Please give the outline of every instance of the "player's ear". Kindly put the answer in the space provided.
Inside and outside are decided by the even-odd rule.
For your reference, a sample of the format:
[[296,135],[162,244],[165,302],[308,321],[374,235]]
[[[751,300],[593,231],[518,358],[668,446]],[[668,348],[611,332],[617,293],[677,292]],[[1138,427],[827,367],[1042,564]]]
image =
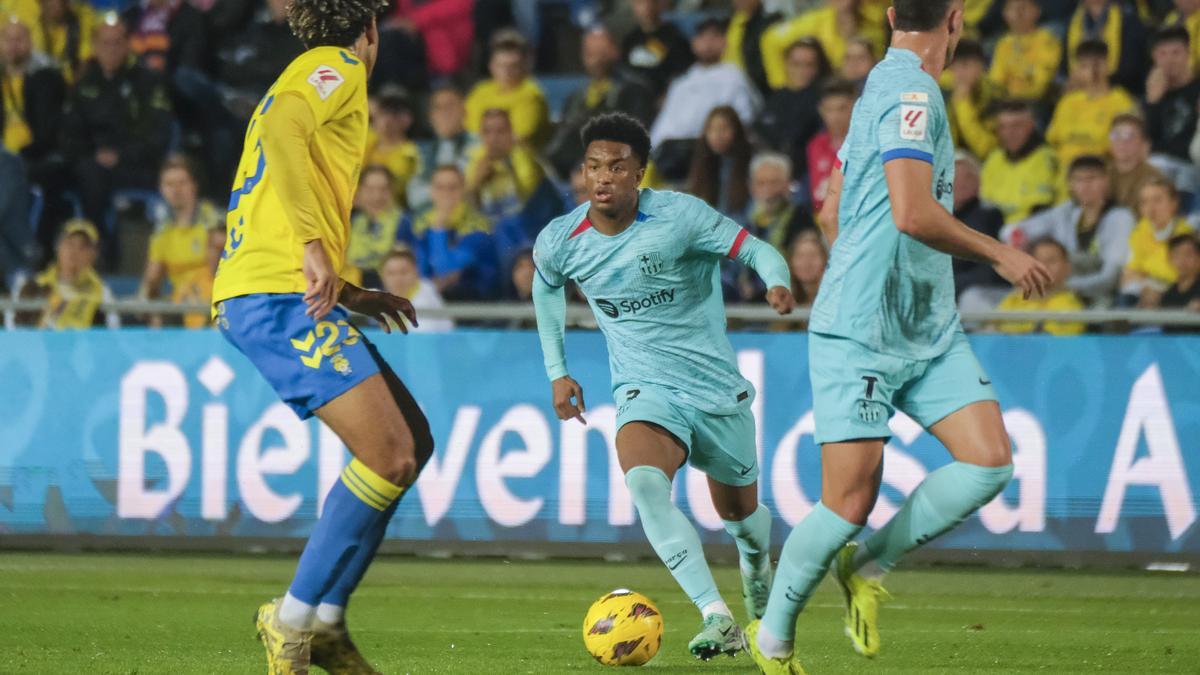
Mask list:
[[895,30],[895,21],[896,15],[894,6],[889,6],[887,10],[887,18],[890,26],[893,31]]
[[636,182],[639,187],[642,185],[646,171],[646,165],[643,161],[636,174]]
[[368,45],[373,46],[378,44],[380,40],[379,35],[377,22],[377,18],[372,18],[370,23],[366,31],[366,35]]

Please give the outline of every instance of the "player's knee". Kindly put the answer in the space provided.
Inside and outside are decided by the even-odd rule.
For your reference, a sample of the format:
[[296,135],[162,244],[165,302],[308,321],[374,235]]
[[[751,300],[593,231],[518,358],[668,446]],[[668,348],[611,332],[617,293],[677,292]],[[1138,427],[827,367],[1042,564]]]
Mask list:
[[664,472],[656,467],[642,465],[633,467],[627,472],[625,478],[627,486],[635,504],[641,509],[648,505],[653,505],[660,502],[670,502],[671,482]]
[[384,478],[397,485],[406,486],[410,484],[415,480],[418,470],[418,463],[415,452],[415,442],[412,434],[407,429],[394,429],[388,431],[381,440],[380,447],[380,454],[387,458],[384,461],[385,468]]
[[823,493],[821,500],[826,507],[848,522],[860,525],[865,524],[869,515],[875,506],[876,492],[872,489],[867,489],[857,486],[852,486],[842,491],[832,491],[828,494]]

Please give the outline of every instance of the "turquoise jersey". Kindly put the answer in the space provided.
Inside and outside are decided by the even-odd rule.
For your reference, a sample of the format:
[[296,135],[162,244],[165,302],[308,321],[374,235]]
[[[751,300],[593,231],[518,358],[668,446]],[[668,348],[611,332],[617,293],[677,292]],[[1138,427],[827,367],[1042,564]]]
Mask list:
[[933,195],[947,211],[953,211],[954,149],[944,101],[937,82],[923,70],[919,56],[908,50],[892,48],[868,76],[862,95],[854,107],[850,129],[839,155],[844,180],[839,203],[839,232],[813,309],[810,331],[851,339],[875,352],[915,360],[934,359],[948,350],[960,324],[956,306],[951,257],[900,232],[894,223],[883,165],[893,159],[910,158],[933,164]]
[[679,400],[702,411],[719,415],[732,414],[754,396],[753,386],[740,375],[728,337],[719,274],[719,261],[737,255],[747,237],[747,231],[697,198],[683,194],[642,189],[635,221],[619,235],[607,236],[593,228],[587,218],[588,202],[548,224],[537,238],[533,257],[538,272],[548,285],[558,287],[573,279],[585,294],[608,345],[613,391],[628,385],[654,385],[677,396]]

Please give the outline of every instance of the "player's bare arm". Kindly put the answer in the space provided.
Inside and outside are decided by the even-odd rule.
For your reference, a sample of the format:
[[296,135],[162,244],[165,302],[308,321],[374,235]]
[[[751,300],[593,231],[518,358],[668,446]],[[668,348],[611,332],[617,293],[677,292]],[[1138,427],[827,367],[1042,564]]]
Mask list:
[[932,192],[933,173],[931,164],[920,160],[904,158],[887,162],[884,167],[892,209],[893,220],[900,231],[935,249],[956,257],[988,263],[1005,279],[1022,289],[1026,298],[1036,295],[1042,296],[1051,281],[1050,273],[1043,265],[1024,252],[969,228],[951,214],[934,199]]
[[401,332],[407,334],[408,330],[405,319],[414,326],[419,325],[414,307],[408,299],[385,292],[362,289],[347,282],[342,282],[342,288],[338,296],[338,303],[355,313],[371,317],[376,320],[387,333],[391,332],[390,324],[394,324]]
[[831,248],[838,235],[838,214],[843,181],[843,175],[840,168],[835,168],[830,177],[826,197],[822,208],[817,217],[819,226],[826,239],[827,245]]

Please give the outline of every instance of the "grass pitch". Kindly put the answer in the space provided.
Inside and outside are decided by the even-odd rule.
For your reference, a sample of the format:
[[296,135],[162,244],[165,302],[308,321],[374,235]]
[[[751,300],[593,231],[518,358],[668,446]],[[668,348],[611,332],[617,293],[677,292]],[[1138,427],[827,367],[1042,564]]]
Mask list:
[[[840,596],[827,579],[800,620],[796,647],[809,673],[1095,673],[1200,673],[1200,576],[947,568],[896,572],[887,583],[895,598],[882,612],[883,653],[873,662],[856,656],[841,633]],[[237,556],[80,555],[0,553],[0,673],[262,673],[266,664],[250,623],[257,604],[283,591],[295,564],[290,558]],[[581,620],[591,601],[613,588],[627,586],[649,595],[663,610],[667,630],[661,652],[647,667],[652,672],[754,673],[746,655],[700,663],[690,658],[685,646],[699,626],[697,614],[661,565],[622,563],[459,561],[383,558],[372,568],[349,613],[350,624],[359,645],[384,673],[524,673],[605,672],[582,649]],[[729,602],[741,615],[740,586],[734,568],[714,570]]]

